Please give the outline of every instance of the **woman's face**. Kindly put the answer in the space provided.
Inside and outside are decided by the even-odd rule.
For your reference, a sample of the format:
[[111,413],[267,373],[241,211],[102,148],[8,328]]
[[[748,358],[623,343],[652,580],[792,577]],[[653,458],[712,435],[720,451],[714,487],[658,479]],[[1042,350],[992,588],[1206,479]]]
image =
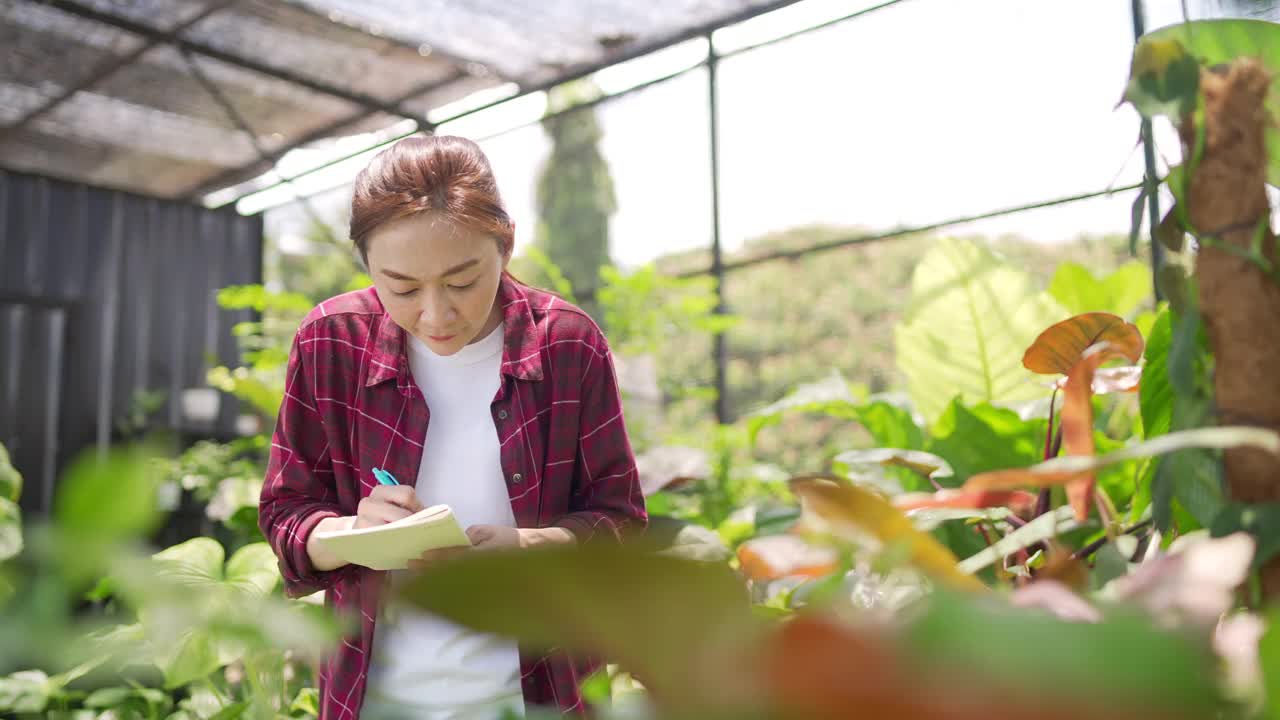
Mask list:
[[501,252],[495,238],[457,225],[433,213],[424,213],[388,223],[371,232],[367,246],[367,260],[373,281],[382,303],[394,321],[407,332],[418,338],[439,355],[451,355],[470,343],[483,338],[501,323],[502,311],[495,304],[498,286],[510,256]]

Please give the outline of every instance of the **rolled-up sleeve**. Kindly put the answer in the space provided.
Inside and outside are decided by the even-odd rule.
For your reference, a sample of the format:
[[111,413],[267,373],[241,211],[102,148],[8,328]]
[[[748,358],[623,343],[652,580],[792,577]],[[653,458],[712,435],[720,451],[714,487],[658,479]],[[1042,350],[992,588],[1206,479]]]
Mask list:
[[330,451],[324,426],[314,398],[312,373],[316,367],[307,344],[308,327],[304,326],[295,337],[290,352],[286,374],[286,389],[273,434],[266,473],[259,504],[259,526],[278,558],[285,589],[290,596],[298,597],[329,588],[351,570],[349,566],[330,571],[317,571],[311,563],[306,547],[308,539],[315,526],[325,518],[344,515],[337,503]]
[[581,542],[592,540],[621,541],[646,528],[647,516],[634,455],[625,426],[620,393],[609,347],[603,335],[597,331],[592,339],[583,345],[588,353],[583,362],[578,454],[570,500],[570,512],[554,523],[568,530]]

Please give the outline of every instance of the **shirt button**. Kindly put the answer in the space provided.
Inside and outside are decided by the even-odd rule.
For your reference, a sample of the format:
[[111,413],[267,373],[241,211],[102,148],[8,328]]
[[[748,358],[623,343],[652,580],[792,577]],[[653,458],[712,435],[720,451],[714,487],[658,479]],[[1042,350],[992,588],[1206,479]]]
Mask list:
[[511,481],[514,483],[521,483],[523,479],[523,475],[520,473],[516,473],[511,476]]
[[508,412],[504,409],[498,411],[497,415],[500,420],[506,420],[508,417]]

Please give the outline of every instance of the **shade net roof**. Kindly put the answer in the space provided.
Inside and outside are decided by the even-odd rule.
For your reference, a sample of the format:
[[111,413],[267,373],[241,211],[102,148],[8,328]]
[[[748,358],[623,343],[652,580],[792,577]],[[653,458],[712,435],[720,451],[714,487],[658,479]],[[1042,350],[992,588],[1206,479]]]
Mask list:
[[789,3],[769,0],[188,0],[0,0],[0,166],[165,198],[193,198],[266,172],[285,151],[337,137],[388,128],[411,118],[424,127],[432,110],[486,88],[513,82],[522,90],[544,88],[595,69]]

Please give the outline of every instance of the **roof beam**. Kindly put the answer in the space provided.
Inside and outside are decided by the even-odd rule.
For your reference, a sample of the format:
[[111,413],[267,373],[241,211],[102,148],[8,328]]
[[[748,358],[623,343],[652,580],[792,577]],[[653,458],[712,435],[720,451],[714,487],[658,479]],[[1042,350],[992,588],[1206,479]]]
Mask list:
[[194,16],[180,23],[157,38],[150,38],[134,50],[122,56],[110,58],[102,62],[78,83],[47,100],[15,121],[0,128],[0,143],[4,142],[36,120],[52,111],[78,93],[96,85],[134,62],[144,54],[156,46],[170,41],[180,33],[218,12],[238,2],[238,0],[215,0]]
[[[421,49],[423,44],[431,48],[428,56],[437,58],[458,66],[482,68],[487,76],[503,82],[519,82],[496,71],[489,63],[461,56],[452,51],[442,50],[428,39],[424,39],[423,43],[414,43],[393,33],[381,33],[375,34],[361,23],[351,23],[340,19],[335,20],[322,11],[297,0],[283,0],[284,4],[291,10],[314,18],[346,31],[366,36],[402,49],[408,50],[422,55]],[[475,75],[478,73],[468,70],[467,75]]]
[[[581,79],[605,68],[649,54],[713,32],[723,27],[727,27],[794,4],[802,0],[769,0],[756,6],[742,10],[725,17],[695,26],[685,28],[673,35],[648,43],[627,46],[598,62],[568,68],[556,77],[536,85],[521,86],[519,94],[482,105],[441,120],[438,124],[448,123],[481,112],[498,105],[538,92],[546,91],[561,84]],[[394,141],[393,139],[334,158],[281,179],[265,187],[246,192],[238,197],[236,201],[246,197],[301,178],[323,170]],[[901,0],[890,0],[867,10],[875,10],[895,4]]]
[[388,102],[373,96],[340,88],[321,81],[306,77],[285,69],[275,68],[255,60],[217,49],[205,44],[168,33],[145,24],[94,9],[71,0],[43,0],[44,4],[75,16],[105,25],[155,41],[172,45],[180,50],[200,55],[304,88],[314,92],[345,100],[369,110],[414,120],[424,127],[432,127],[425,115],[413,111],[396,102]]
[[[258,160],[239,167],[226,169],[211,178],[204,180],[180,194],[184,197],[194,200],[210,192],[220,189],[262,162],[275,162],[291,151],[309,143],[330,137],[340,130],[373,115],[377,112],[365,109],[338,119],[331,123],[315,129],[277,149],[263,152]],[[443,79],[418,85],[396,98],[393,102],[402,103],[415,97],[432,92],[470,76],[462,70],[458,70]],[[422,129],[432,129],[435,125],[427,125]]]

